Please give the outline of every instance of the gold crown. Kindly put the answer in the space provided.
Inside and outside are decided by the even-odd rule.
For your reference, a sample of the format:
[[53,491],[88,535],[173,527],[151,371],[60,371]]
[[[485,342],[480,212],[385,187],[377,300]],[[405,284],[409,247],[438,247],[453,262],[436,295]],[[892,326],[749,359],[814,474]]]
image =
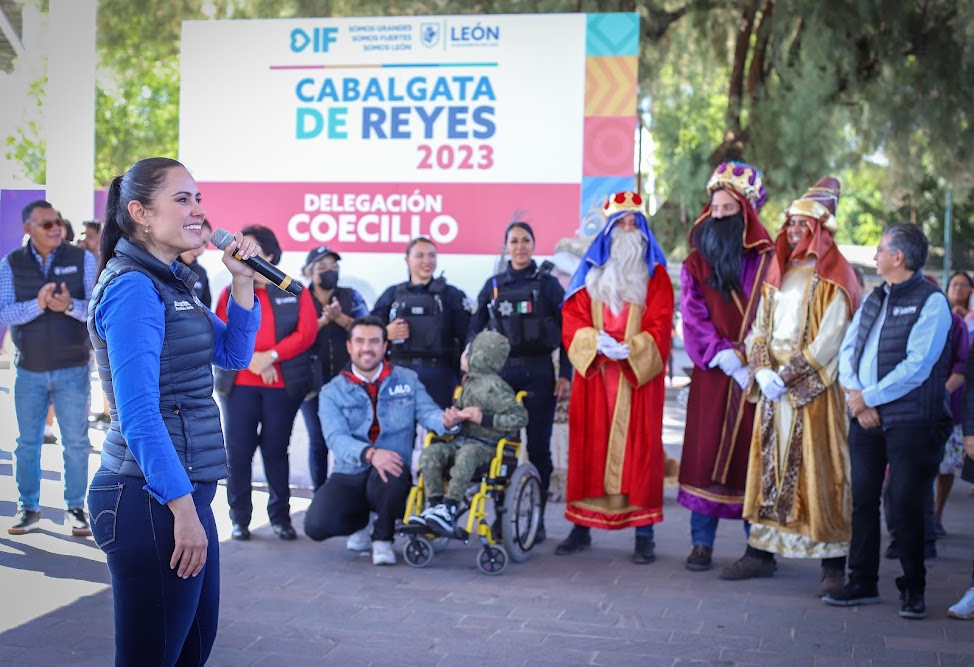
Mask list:
[[610,195],[603,207],[603,212],[606,218],[620,212],[629,212],[640,213],[645,216],[644,202],[642,198],[639,194],[634,192],[625,191]]
[[837,231],[837,223],[836,219],[828,208],[820,202],[813,199],[803,199],[805,198],[794,201],[785,212],[785,221],[794,216],[802,216],[817,220],[823,227],[834,235]]
[[766,195],[763,185],[761,171],[747,164],[736,162],[725,162],[718,166],[711,176],[707,183],[707,193],[712,194],[717,188],[729,187],[748,199],[755,209],[760,209],[766,199]]

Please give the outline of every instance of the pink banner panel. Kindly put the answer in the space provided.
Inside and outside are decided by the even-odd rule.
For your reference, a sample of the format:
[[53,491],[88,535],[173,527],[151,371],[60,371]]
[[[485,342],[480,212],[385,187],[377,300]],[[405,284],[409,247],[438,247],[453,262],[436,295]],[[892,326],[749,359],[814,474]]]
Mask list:
[[630,115],[621,117],[586,117],[584,124],[583,176],[631,176],[634,171],[635,135],[636,119]]
[[200,182],[199,186],[208,218],[214,226],[236,231],[250,224],[262,224],[274,230],[285,251],[305,251],[324,243],[349,252],[400,252],[409,240],[417,236],[428,236],[438,244],[443,252],[476,254],[495,253],[501,250],[503,231],[508,223],[516,219],[529,222],[535,232],[537,253],[551,254],[558,239],[573,233],[579,218],[580,185],[576,184],[334,183],[248,183]]

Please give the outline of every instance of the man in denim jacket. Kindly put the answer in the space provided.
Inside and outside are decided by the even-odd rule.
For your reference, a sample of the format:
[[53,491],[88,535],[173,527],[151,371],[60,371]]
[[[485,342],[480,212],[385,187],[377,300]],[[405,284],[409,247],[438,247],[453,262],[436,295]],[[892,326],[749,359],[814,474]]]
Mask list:
[[316,494],[305,516],[305,533],[315,541],[354,533],[368,527],[370,511],[377,513],[371,534],[372,557],[374,565],[391,565],[397,562],[392,547],[395,520],[403,515],[412,483],[411,464],[416,422],[439,435],[457,432],[459,423],[470,417],[467,413],[454,407],[442,410],[432,399],[414,371],[383,361],[387,347],[386,331],[381,321],[371,316],[357,319],[350,327],[347,345],[352,367],[344,371],[325,386],[320,393],[319,413],[326,440],[334,456],[334,471]]

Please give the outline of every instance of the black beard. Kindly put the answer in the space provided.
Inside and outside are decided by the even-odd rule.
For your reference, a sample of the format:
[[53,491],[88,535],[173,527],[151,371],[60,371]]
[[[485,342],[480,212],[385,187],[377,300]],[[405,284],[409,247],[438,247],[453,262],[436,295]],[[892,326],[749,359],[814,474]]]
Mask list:
[[700,223],[694,233],[695,244],[704,259],[712,269],[712,274],[707,280],[708,284],[719,291],[725,301],[730,300],[732,291],[741,291],[740,277],[743,255],[743,234],[745,222],[741,212],[720,219],[708,218]]

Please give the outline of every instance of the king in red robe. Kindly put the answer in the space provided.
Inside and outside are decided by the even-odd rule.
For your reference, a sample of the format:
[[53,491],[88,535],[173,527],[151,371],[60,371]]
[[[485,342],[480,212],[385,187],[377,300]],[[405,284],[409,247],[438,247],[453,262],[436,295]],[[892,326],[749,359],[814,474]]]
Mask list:
[[562,313],[562,340],[576,372],[569,407],[569,445],[566,518],[576,525],[570,536],[555,549],[558,554],[573,553],[590,545],[590,527],[614,530],[632,526],[637,528],[635,563],[653,562],[653,525],[662,520],[665,457],[661,439],[664,397],[664,367],[670,348],[674,307],[673,288],[665,267],[665,257],[648,226],[639,194],[626,192],[613,195],[605,205],[606,225],[588,250],[567,291]]

